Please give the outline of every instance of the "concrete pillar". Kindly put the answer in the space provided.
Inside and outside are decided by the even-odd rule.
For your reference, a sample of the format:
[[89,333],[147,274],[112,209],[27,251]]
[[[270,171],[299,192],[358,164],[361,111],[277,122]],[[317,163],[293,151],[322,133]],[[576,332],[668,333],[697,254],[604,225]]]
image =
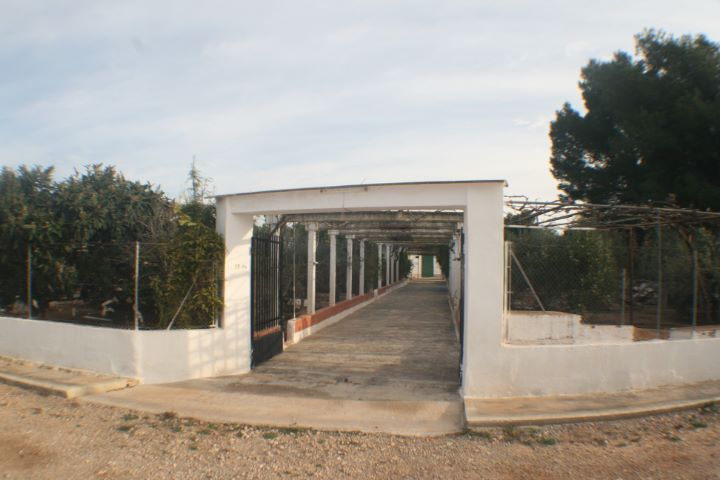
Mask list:
[[352,298],[352,290],[353,278],[352,271],[353,249],[353,236],[347,236],[347,246],[346,279],[346,299],[349,300]]
[[336,287],[337,283],[336,279],[337,261],[337,254],[336,241],[338,232],[335,230],[329,230],[330,244],[329,289],[329,305],[335,305],[336,301]]
[[400,253],[399,251],[396,257],[394,270],[395,276],[395,280],[396,282],[400,280],[400,270],[399,265],[400,267],[400,262],[399,257]]
[[391,283],[390,274],[391,252],[391,248],[390,244],[386,244],[386,259],[385,257],[386,263],[386,273],[386,280],[385,284],[388,285]]
[[365,241],[360,239],[359,244],[359,266],[358,283],[359,295],[364,295],[365,271]]
[[383,255],[383,244],[379,243],[378,244],[378,266],[377,264],[378,269],[377,286],[378,289],[382,287],[382,277],[383,265],[382,261]]
[[307,262],[307,313],[311,314],[315,312],[316,300],[316,242],[317,224],[311,223],[307,227],[308,239]]
[[489,392],[501,392],[507,394],[513,388],[507,384],[508,374],[513,369],[509,365],[509,356],[502,346],[503,316],[503,280],[504,276],[503,251],[503,212],[504,204],[502,183],[468,188],[463,224],[465,234],[464,257],[464,312],[463,381],[462,394],[469,397],[484,397]]
[[224,273],[224,291],[223,314],[221,328],[232,341],[217,346],[224,356],[224,366],[227,372],[245,373],[250,371],[251,361],[251,245],[254,221],[253,215],[238,215],[231,212],[229,199],[218,199],[216,228],[218,233],[223,234],[226,251]]

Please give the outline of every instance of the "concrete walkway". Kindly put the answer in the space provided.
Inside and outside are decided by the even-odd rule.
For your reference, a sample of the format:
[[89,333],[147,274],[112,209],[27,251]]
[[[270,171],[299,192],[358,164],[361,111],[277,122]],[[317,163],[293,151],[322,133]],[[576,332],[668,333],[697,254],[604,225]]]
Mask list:
[[572,395],[548,397],[524,397],[473,399],[466,399],[465,404],[467,426],[532,425],[607,420],[644,415],[663,413],[675,410],[692,408],[720,401],[720,380],[700,383],[607,394],[579,395]]
[[463,405],[459,394],[459,347],[451,320],[445,283],[409,283],[293,346],[246,375],[194,380],[163,385],[142,385],[130,390],[86,397],[90,401],[155,412],[174,411],[178,414],[215,422],[238,422],[258,425],[293,426],[327,429],[368,431],[415,435],[440,434],[460,431],[463,424]]

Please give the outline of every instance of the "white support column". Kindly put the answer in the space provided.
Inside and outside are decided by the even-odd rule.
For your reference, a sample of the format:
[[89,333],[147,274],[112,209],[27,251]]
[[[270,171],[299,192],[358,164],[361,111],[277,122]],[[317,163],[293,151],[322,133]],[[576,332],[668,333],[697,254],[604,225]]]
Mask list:
[[382,242],[377,244],[378,248],[378,263],[377,268],[378,266],[377,287],[378,289],[382,287],[382,281],[383,261],[382,263],[383,255],[383,246]]
[[[510,362],[509,353],[502,348],[503,316],[503,281],[504,276],[503,233],[503,185],[497,184],[491,186],[473,187],[468,190],[467,202],[464,213],[465,242],[463,260],[465,265],[464,290],[463,367],[463,380],[462,391],[464,396],[479,397],[488,392],[511,392],[513,387],[507,384],[509,372],[521,371],[520,364]],[[517,371],[510,365],[517,366]]]
[[358,285],[359,295],[364,295],[365,273],[365,241],[361,239],[359,242],[359,266]]
[[336,289],[337,283],[336,279],[337,263],[337,249],[336,242],[338,231],[334,230],[329,230],[330,244],[330,262],[329,285],[329,305],[335,305],[336,301]]
[[390,283],[395,283],[395,269],[396,255],[395,248],[393,247],[391,252],[390,265]]
[[251,361],[251,241],[253,233],[254,216],[246,214],[239,215],[231,213],[228,199],[220,199],[217,204],[217,219],[216,228],[218,232],[224,235],[226,252],[224,274],[224,297],[221,330],[226,333],[225,338],[233,339],[217,349],[225,358],[225,368],[227,372],[245,373],[250,371]]
[[317,224],[313,223],[309,223],[307,230],[308,235],[307,266],[307,313],[311,314],[315,312],[316,300],[316,240]]
[[386,285],[390,285],[391,281],[390,276],[391,252],[391,246],[390,244],[386,244],[386,277]]
[[353,250],[353,236],[349,235],[347,238],[347,245],[346,278],[346,299],[349,300],[352,298],[352,293],[353,277],[352,272]]

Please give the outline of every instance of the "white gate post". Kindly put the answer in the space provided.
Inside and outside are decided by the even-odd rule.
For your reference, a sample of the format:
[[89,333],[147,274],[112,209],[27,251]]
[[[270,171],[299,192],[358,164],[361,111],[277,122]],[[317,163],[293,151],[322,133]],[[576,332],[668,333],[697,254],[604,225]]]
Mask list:
[[336,238],[339,231],[333,230],[329,230],[330,242],[330,262],[329,285],[329,305],[335,305],[336,301],[336,277],[337,257]]
[[358,283],[359,295],[364,295],[365,271],[365,241],[361,239],[359,242],[359,276]]
[[315,312],[316,300],[316,240],[317,224],[311,222],[308,226],[307,272],[307,313],[311,314]]
[[349,300],[352,298],[352,291],[353,279],[352,272],[353,250],[353,236],[348,234],[347,239],[347,246],[346,285],[346,299]]

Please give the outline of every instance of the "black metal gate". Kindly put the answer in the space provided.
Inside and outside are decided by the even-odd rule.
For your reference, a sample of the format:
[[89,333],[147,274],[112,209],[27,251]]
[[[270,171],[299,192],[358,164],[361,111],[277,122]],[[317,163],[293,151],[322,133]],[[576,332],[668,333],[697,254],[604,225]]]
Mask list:
[[275,236],[265,237],[253,236],[252,240],[251,261],[251,318],[252,352],[251,363],[253,367],[281,352],[283,348],[283,334],[280,289],[282,244],[280,238]]
[[459,308],[459,325],[460,357],[459,361],[461,366],[460,373],[461,378],[459,379],[461,386],[463,381],[462,377],[464,352],[465,322],[465,308],[464,304],[465,290],[465,278],[466,274],[465,269],[465,251],[464,253],[465,235],[463,231],[460,235],[459,250],[458,255],[460,259],[460,285]]

